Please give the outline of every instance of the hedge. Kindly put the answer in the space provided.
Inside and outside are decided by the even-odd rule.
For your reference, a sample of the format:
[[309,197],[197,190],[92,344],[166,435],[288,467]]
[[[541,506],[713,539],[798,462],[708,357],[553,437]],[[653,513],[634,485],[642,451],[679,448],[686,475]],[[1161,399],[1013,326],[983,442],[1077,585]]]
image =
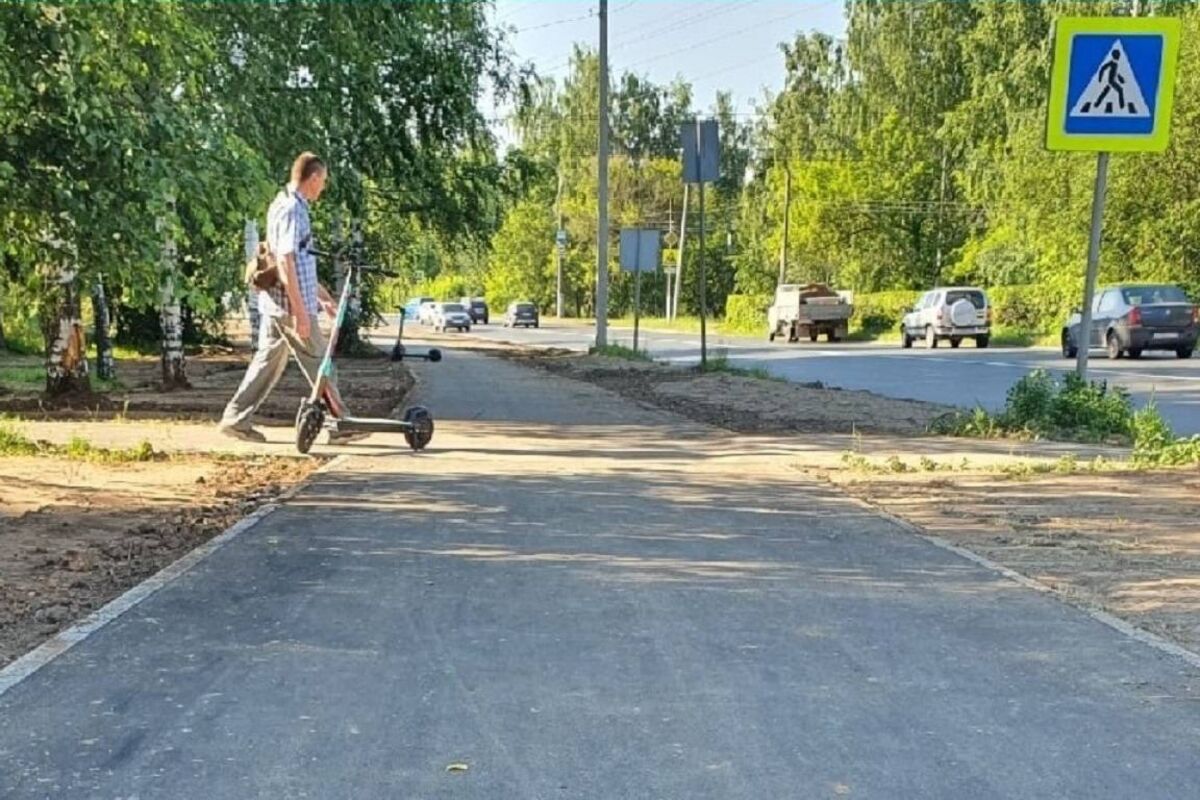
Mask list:
[[[1060,291],[1038,285],[997,286],[986,290],[993,310],[993,322],[998,328],[1040,334],[1055,331],[1072,308],[1072,300]],[[881,292],[856,294],[854,298],[855,309],[850,323],[853,329],[875,334],[896,330],[903,315],[911,309],[924,292],[915,290],[897,290]],[[729,295],[726,306],[725,330],[732,333],[760,333],[765,330],[767,310],[772,300],[771,295]]]
[[732,294],[727,297],[724,322],[722,329],[726,333],[765,334],[767,326],[767,311],[773,299],[771,295],[744,295]]

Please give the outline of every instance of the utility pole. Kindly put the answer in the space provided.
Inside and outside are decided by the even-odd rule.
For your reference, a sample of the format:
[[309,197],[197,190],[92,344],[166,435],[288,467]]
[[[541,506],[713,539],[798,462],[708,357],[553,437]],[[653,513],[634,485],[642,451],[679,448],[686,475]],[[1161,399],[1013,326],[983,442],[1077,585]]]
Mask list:
[[791,194],[792,184],[790,162],[785,160],[785,197],[783,231],[780,255],[778,285],[782,285],[786,280],[786,268],[789,238],[790,224]]
[[687,217],[689,194],[689,184],[685,183],[684,187],[683,206],[681,214],[681,223],[679,237],[679,246],[677,252],[676,272],[674,277],[673,296],[671,302],[671,319],[677,318],[682,280],[682,268],[684,261],[684,250],[687,232]]
[[597,251],[596,320],[596,348],[607,347],[608,255],[608,137],[608,0],[599,0],[599,61],[598,186]]
[[558,167],[558,179],[555,205],[557,217],[556,240],[556,317],[561,320],[564,314],[563,275],[563,251],[566,244],[560,239],[563,228],[563,217],[561,207],[561,198],[563,185],[561,167],[561,163]]
[[703,174],[701,170],[701,154],[703,150],[703,139],[700,119],[698,117],[695,121],[696,131],[696,174],[699,185],[699,238],[700,246],[699,277],[700,281],[699,290],[701,348],[701,371],[705,371],[707,367],[707,346],[706,323],[707,310],[706,295],[705,234],[705,198]]

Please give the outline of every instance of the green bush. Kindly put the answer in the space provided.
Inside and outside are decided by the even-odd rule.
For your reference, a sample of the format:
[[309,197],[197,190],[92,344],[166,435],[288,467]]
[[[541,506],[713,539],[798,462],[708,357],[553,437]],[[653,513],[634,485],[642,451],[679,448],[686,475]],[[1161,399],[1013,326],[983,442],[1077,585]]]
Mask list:
[[[1077,302],[1055,288],[1038,285],[1012,285],[986,288],[993,314],[993,322],[996,334],[1015,341],[1028,340],[1056,331]],[[857,294],[852,324],[854,328],[869,334],[877,334],[897,329],[902,318],[923,294],[918,291],[899,290],[893,291]]]
[[1028,437],[1097,442],[1129,439],[1134,430],[1135,417],[1129,395],[1124,389],[1108,387],[1105,382],[1086,382],[1071,372],[1060,383],[1043,370],[1035,370],[1021,379],[1009,390],[1004,411],[994,416],[980,407],[970,412],[959,412],[941,417],[929,427],[932,432],[950,435],[980,437],[1011,435]]
[[763,334],[767,327],[767,311],[772,301],[772,296],[764,294],[744,295],[732,294],[727,297],[724,321],[722,327],[724,333]]
[[1135,413],[1131,428],[1134,442],[1133,457],[1134,464],[1141,467],[1188,466],[1200,463],[1200,435],[1186,438],[1176,438],[1168,423],[1162,417],[1155,404],[1151,402],[1147,406]]
[[913,306],[922,294],[917,291],[902,290],[872,293],[856,294],[854,298],[854,310],[850,325],[858,329],[871,334],[897,330],[902,318]]

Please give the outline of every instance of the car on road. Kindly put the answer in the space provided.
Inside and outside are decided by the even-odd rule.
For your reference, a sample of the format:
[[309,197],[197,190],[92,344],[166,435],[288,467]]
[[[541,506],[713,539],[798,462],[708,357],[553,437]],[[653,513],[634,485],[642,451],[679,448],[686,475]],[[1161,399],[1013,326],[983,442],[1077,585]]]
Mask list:
[[408,300],[404,307],[404,314],[407,320],[419,320],[421,306],[425,303],[435,302],[433,297],[415,297]]
[[[1195,348],[1199,331],[1200,311],[1179,287],[1167,284],[1122,284],[1101,289],[1094,298],[1090,334],[1087,338],[1089,348],[1105,348],[1110,359],[1118,359],[1126,354],[1137,359],[1146,350],[1172,351],[1181,359],[1191,358]],[[1064,325],[1061,334],[1062,355],[1067,358],[1075,358],[1083,338],[1080,333],[1082,314],[1077,308]]]
[[926,292],[902,319],[900,325],[901,341],[903,348],[911,348],[914,341],[923,340],[930,349],[937,348],[939,341],[949,341],[952,348],[957,348],[965,338],[973,338],[978,348],[985,348],[989,346],[992,322],[992,311],[986,294],[982,289],[974,287],[943,287]]
[[418,308],[418,322],[422,325],[427,326],[432,324],[433,315],[439,302],[432,299],[428,299],[421,302]]
[[514,328],[519,326],[539,328],[539,313],[535,304],[528,302],[513,302],[507,308],[504,320],[504,326]]
[[484,298],[477,298],[463,297],[460,301],[472,319],[473,323],[484,324],[489,324],[489,308]]
[[436,331],[444,332],[447,328],[454,328],[461,332],[470,332],[472,320],[465,307],[458,303],[436,303],[431,318],[431,323]]

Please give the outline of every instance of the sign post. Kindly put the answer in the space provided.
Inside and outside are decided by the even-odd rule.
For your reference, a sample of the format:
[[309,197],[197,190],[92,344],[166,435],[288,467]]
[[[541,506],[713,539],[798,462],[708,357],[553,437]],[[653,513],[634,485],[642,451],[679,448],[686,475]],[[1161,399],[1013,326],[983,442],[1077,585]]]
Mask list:
[[699,208],[700,212],[699,229],[700,248],[699,265],[699,296],[701,339],[701,370],[707,369],[706,326],[707,309],[706,298],[705,225],[705,204],[704,183],[718,181],[720,165],[719,134],[717,120],[701,120],[697,118],[693,123],[684,123],[681,127],[682,161],[682,178],[684,183],[699,183]]
[[1077,374],[1086,380],[1089,349],[1093,342],[1093,301],[1099,264],[1109,156],[1111,152],[1162,152],[1168,145],[1180,31],[1180,20],[1165,18],[1064,18],[1056,21],[1054,60],[1049,98],[1046,143],[1049,150],[1098,152],[1097,167],[1085,281],[1079,327],[1073,343],[1068,330],[1063,351],[1076,347]]
[[639,345],[641,275],[643,271],[657,271],[661,255],[660,244],[660,231],[652,228],[623,228],[620,232],[620,244],[619,249],[620,265],[623,270],[635,272],[635,312],[633,350],[637,352]]

